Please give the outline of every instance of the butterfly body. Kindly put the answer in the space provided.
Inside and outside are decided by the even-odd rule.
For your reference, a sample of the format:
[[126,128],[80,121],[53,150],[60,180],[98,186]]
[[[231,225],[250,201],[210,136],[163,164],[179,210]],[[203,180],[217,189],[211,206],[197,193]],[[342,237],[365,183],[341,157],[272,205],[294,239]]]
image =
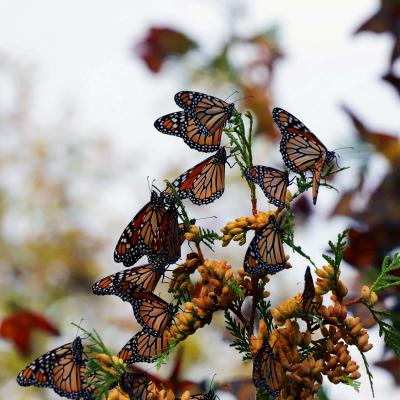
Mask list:
[[53,350],[45,354],[34,361],[19,373],[17,377],[17,382],[22,386],[28,386],[47,387],[52,388],[58,395],[72,399],[83,399],[87,400],[92,399],[93,388],[85,381],[86,363],[87,359],[83,351],[83,347],[80,337],[77,337],[72,343],[68,343]]
[[289,184],[288,173],[285,171],[281,171],[274,168],[258,165],[250,168],[246,168],[244,174],[247,179],[260,186],[268,200],[277,207],[284,207],[285,203],[287,188]]
[[[114,261],[121,262],[126,266],[130,266],[136,263],[141,257],[145,255],[149,256],[149,261],[154,264],[161,267],[174,262],[178,260],[180,256],[180,246],[174,245],[179,241],[178,220],[178,216],[175,204],[163,193],[158,194],[152,190],[151,199],[135,216],[130,222],[123,232],[116,246],[114,253]],[[170,250],[173,245],[176,251],[173,255]],[[172,235],[168,232],[176,232]]]
[[335,152],[329,151],[326,147],[301,121],[285,110],[278,108],[273,108],[273,119],[281,131],[282,137],[280,144],[280,149],[285,165],[294,172],[299,174],[309,170],[313,172],[313,202],[316,203],[322,170],[333,161],[336,156]]
[[266,273],[271,274],[277,273],[285,268],[286,264],[286,258],[284,252],[280,231],[280,226],[275,217],[270,215],[268,224],[264,227],[257,231],[247,250],[245,257],[244,266],[245,271],[251,275],[258,275]]

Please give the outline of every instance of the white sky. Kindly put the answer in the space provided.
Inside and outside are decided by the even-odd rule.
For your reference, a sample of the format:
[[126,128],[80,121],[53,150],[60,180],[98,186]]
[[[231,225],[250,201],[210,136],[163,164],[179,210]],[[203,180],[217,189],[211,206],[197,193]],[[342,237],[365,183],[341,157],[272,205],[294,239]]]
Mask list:
[[[153,127],[153,121],[162,114],[174,111],[173,94],[183,88],[179,73],[170,68],[158,76],[150,75],[140,61],[134,59],[130,50],[150,25],[161,24],[183,29],[203,45],[209,53],[215,51],[228,32],[227,22],[229,5],[239,1],[193,0],[148,1],[62,0],[0,0],[0,53],[21,63],[34,66],[37,83],[33,114],[34,119],[48,123],[58,121],[62,107],[73,107],[76,111],[75,123],[84,134],[93,134],[99,131],[107,132],[115,147],[126,158],[131,157],[136,168],[132,175],[132,181],[139,190],[133,200],[139,207],[147,196],[146,175],[162,177],[162,172],[174,166],[193,164],[193,159],[201,160],[205,155],[188,151],[186,146],[173,138],[161,136]],[[351,33],[377,8],[376,0],[282,0],[278,1],[254,0],[241,2],[247,5],[247,10],[238,21],[236,28],[240,32],[250,34],[276,23],[280,27],[281,45],[287,57],[278,64],[274,84],[276,105],[291,111],[315,131],[328,147],[340,147],[340,143],[346,143],[352,126],[338,107],[343,103],[349,105],[375,127],[393,131],[399,127],[398,97],[389,85],[382,83],[379,78],[385,73],[392,42],[387,35],[362,34],[354,37]],[[319,226],[311,226],[301,244],[313,248],[313,253],[318,255],[328,239],[333,239],[346,221],[331,222],[322,233]],[[388,398],[396,393],[391,378],[382,370],[375,370],[375,387],[379,398]],[[368,383],[363,379],[359,397],[353,390],[342,385],[331,389],[332,399],[339,395],[347,395],[351,398],[371,399]],[[112,206],[121,213],[122,227],[131,211],[126,209],[126,200],[121,200],[111,191],[104,195],[105,208]],[[276,285],[290,286],[297,293],[302,273]],[[217,214],[218,210],[227,212],[226,204],[218,203],[206,210],[203,215]],[[369,355],[371,362],[380,357],[381,347],[377,346]],[[240,202],[229,211],[231,217],[237,216],[237,209],[246,209]],[[319,203],[323,203],[332,194],[321,191]],[[100,212],[96,206],[88,213]],[[320,213],[324,214],[327,210],[322,205]],[[123,205],[125,211],[118,210]]]

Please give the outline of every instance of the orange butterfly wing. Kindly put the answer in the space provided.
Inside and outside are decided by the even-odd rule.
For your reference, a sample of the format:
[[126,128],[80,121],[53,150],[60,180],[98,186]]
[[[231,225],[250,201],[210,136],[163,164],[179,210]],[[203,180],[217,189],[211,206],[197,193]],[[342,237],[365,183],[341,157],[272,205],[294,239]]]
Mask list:
[[212,152],[217,151],[220,146],[220,144],[222,133],[222,127],[216,130],[212,133],[202,131],[196,124],[194,120],[185,112],[174,112],[161,117],[155,121],[154,125],[157,130],[164,134],[175,136],[182,138],[189,147],[202,152]]

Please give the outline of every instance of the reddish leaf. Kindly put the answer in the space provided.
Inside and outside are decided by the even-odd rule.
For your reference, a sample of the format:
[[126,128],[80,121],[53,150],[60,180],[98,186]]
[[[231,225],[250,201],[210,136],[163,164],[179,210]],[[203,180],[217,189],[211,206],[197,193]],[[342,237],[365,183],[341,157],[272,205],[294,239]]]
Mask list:
[[196,44],[184,34],[172,29],[164,27],[151,27],[146,35],[137,45],[135,49],[137,54],[146,64],[149,69],[154,73],[159,72],[165,60],[173,56],[181,56],[185,54],[190,50],[196,46]]
[[377,12],[368,19],[356,30],[355,34],[362,32],[368,31],[376,33],[380,33],[389,32],[394,38],[394,44],[391,56],[391,65],[400,55],[400,6],[397,0],[381,0],[381,5]]
[[0,336],[5,339],[13,342],[15,347],[22,353],[27,356],[30,352],[31,346],[31,334],[33,330],[40,330],[51,335],[59,335],[58,329],[46,318],[40,314],[27,311],[19,311],[10,315],[2,320],[0,326]]
[[400,385],[400,360],[396,358],[393,358],[389,359],[376,362],[373,364],[379,367],[384,369],[392,375],[397,385]]

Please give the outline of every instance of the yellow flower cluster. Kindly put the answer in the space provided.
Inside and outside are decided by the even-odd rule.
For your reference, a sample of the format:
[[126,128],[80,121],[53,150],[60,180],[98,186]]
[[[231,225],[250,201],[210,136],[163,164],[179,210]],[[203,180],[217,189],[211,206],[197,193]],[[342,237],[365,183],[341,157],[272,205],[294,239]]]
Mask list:
[[[174,394],[172,390],[160,389],[157,386],[154,382],[150,382],[148,387],[147,390],[147,395],[146,400],[175,400],[176,396]],[[189,400],[190,398],[190,391],[186,391],[181,395],[180,399],[183,400]]]
[[194,288],[190,278],[190,275],[196,271],[196,270],[202,263],[197,253],[189,253],[186,258],[185,262],[179,265],[173,270],[170,284],[170,288],[174,291],[188,290],[190,291]]
[[343,281],[339,280],[340,273],[335,271],[334,267],[330,265],[325,265],[324,267],[316,269],[315,272],[317,274],[318,278],[316,282],[316,294],[323,295],[332,290],[332,300],[341,300],[348,294],[348,290]]
[[275,212],[266,212],[260,211],[255,215],[247,217],[241,217],[237,218],[233,221],[229,222],[222,228],[219,230],[223,233],[222,242],[222,246],[225,247],[229,244],[231,240],[237,241],[241,247],[243,245],[246,243],[246,235],[247,231],[252,230],[257,230],[268,224],[270,215],[275,215]]
[[244,275],[238,275],[239,279],[235,279],[231,265],[223,260],[210,260],[206,259],[203,264],[196,268],[202,277],[200,282],[202,286],[199,297],[192,299],[192,302],[185,303],[184,311],[179,313],[175,317],[175,325],[170,328],[170,340],[180,341],[192,334],[198,329],[211,322],[212,315],[215,311],[228,308],[237,297],[237,293],[231,288],[234,284],[238,285],[238,280],[243,285],[247,285]]
[[[96,360],[99,361],[100,366],[103,372],[109,375],[116,376],[120,376],[121,371],[116,370],[122,367],[125,371],[125,365],[122,359],[119,359],[117,356],[113,355],[111,357],[107,354],[103,353],[99,353],[95,355]],[[118,386],[108,392],[108,396],[103,395],[101,400],[129,400],[129,396]]]
[[188,231],[184,234],[185,239],[188,241],[197,242],[198,240],[198,236],[200,232],[198,227],[195,225],[190,225],[190,227]]
[[[107,400],[130,400],[130,397],[126,393],[122,391],[122,390],[119,386],[109,391],[108,394]],[[105,397],[103,394],[103,399],[105,399]]]
[[378,301],[378,296],[376,292],[372,291],[371,290],[369,287],[364,285],[361,290],[361,297],[372,306],[374,306]]
[[301,309],[301,305],[297,300],[297,296],[286,300],[282,303],[276,308],[271,308],[271,313],[274,319],[275,324],[279,326],[283,325],[287,320],[294,317],[298,315]]
[[252,355],[255,356],[260,348],[261,348],[265,340],[268,336],[268,329],[266,324],[264,320],[262,319],[261,318],[259,325],[258,335],[256,336],[252,335],[250,339],[250,350]]

